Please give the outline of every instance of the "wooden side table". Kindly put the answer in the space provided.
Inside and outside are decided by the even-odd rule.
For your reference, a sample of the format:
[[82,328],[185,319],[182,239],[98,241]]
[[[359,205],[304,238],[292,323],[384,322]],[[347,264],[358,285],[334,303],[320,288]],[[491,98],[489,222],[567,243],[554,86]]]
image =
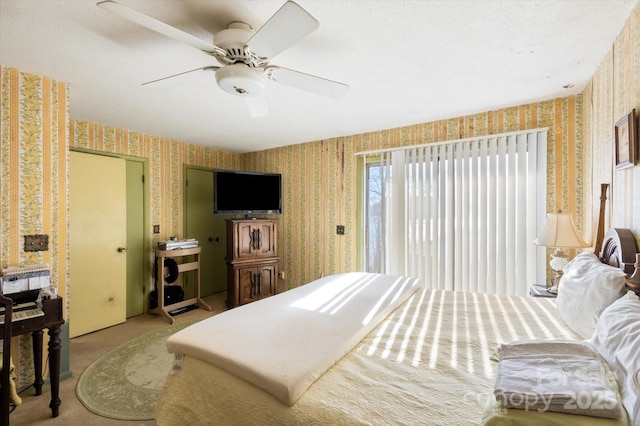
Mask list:
[[[45,315],[11,322],[7,324],[11,326],[11,333],[13,337],[25,334],[32,333],[35,381],[33,385],[35,390],[35,395],[41,395],[44,382],[42,375],[42,367],[43,329],[48,329],[49,338],[48,353],[51,399],[49,406],[52,412],[52,417],[58,417],[61,401],[59,397],[60,364],[61,341],[59,336],[61,332],[61,325],[64,324],[62,298],[58,297],[53,299],[42,300],[42,310]],[[0,336],[6,332],[4,321],[0,326]],[[3,420],[2,424],[8,424],[8,420]],[[5,344],[11,340],[5,338]],[[4,406],[1,414],[5,414]]]

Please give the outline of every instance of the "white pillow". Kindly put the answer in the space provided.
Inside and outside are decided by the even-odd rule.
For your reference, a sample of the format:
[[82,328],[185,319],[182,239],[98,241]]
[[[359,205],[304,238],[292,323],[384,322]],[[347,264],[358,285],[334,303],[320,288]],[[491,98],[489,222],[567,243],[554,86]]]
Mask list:
[[632,376],[631,382],[632,384],[632,389],[635,394],[636,398],[635,406],[633,410],[635,414],[635,420],[636,424],[640,424],[640,368]]
[[593,333],[598,319],[604,309],[626,293],[625,284],[626,274],[620,269],[604,264],[591,252],[583,252],[576,256],[564,269],[564,273],[559,284],[558,294],[556,302],[560,316],[569,327],[585,339],[589,339]]
[[640,368],[640,298],[630,290],[627,294],[606,308],[600,317],[593,335],[590,340],[593,346],[608,363],[613,371],[620,388],[623,403],[634,425],[640,425],[639,401],[640,397],[636,392],[637,385],[633,382],[638,380],[637,372]]

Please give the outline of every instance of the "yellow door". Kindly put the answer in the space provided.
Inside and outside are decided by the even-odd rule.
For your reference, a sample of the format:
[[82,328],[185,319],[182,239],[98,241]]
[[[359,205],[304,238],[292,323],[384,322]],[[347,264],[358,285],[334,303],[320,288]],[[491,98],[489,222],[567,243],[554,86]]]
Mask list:
[[69,215],[70,249],[70,280],[69,321],[70,337],[74,337],[126,321],[126,160],[77,152],[70,152],[70,207]]

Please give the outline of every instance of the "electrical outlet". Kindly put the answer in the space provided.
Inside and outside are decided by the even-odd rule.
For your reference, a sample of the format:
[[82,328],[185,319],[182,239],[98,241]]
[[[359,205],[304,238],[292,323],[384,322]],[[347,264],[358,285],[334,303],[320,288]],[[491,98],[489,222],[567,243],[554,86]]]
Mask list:
[[285,272],[283,271],[279,271],[278,273],[278,277],[283,280],[285,280]]
[[160,225],[153,225],[153,233],[155,234],[159,234],[160,232]]
[[343,225],[337,225],[336,230],[337,235],[345,235],[345,226]]
[[29,252],[46,251],[48,250],[49,236],[45,234],[37,234],[33,235],[24,235],[24,251]]

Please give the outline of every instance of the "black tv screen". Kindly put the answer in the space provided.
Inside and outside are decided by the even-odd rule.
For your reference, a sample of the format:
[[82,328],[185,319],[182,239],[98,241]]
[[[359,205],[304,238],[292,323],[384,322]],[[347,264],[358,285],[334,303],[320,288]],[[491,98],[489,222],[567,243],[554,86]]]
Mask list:
[[281,174],[232,171],[226,170],[214,170],[214,214],[243,214],[247,215],[258,214],[278,214],[282,213],[281,192]]

